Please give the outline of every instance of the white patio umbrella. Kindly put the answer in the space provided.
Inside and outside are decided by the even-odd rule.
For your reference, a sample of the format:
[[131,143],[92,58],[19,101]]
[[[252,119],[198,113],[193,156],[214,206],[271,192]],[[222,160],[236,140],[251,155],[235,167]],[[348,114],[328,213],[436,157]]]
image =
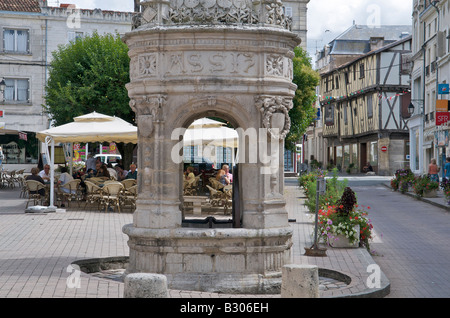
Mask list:
[[[74,118],[74,122],[51,128],[37,133],[37,138],[41,141],[47,144],[46,150],[48,159],[50,160],[51,174],[50,207],[53,207],[54,189],[54,148],[55,142],[68,143],[78,142],[82,143],[93,142],[114,142],[137,143],[137,127],[129,123],[118,117],[105,115],[97,112],[93,112],[88,114],[80,116]],[[48,153],[48,144],[51,144],[51,159]]]
[[202,118],[193,122],[189,127],[184,134],[183,140],[184,146],[195,146],[199,145],[220,146],[226,147],[237,148],[238,144],[239,137],[237,131],[231,128],[225,126],[225,124],[217,121],[206,118]]
[[82,143],[91,142],[114,142],[137,143],[137,127],[118,117],[105,115],[97,112],[93,112],[88,114],[76,117],[75,117],[73,122],[45,130],[37,133],[37,138],[43,142],[45,142],[45,138],[48,136],[52,137],[55,142],[61,142],[65,143],[72,142],[78,142]]

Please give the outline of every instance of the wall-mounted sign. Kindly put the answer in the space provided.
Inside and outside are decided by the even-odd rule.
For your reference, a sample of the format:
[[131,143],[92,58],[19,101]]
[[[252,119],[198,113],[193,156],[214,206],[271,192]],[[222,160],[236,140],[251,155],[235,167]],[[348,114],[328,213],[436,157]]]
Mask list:
[[449,88],[450,88],[450,84],[438,84],[438,94],[448,94],[450,93]]
[[0,118],[4,118],[5,113],[4,110],[0,110]]
[[439,126],[447,122],[450,118],[450,112],[438,112],[437,110],[436,115],[436,126]]
[[388,149],[387,146],[382,146],[381,149],[382,152],[387,152]]
[[436,103],[436,112],[446,112],[450,111],[450,101],[448,100],[437,100]]

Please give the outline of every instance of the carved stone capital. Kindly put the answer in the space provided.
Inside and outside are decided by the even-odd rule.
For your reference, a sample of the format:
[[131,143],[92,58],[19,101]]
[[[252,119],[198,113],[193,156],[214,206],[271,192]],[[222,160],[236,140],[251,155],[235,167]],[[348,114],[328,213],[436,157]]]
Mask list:
[[154,130],[154,123],[162,120],[163,109],[167,99],[167,94],[154,94],[152,95],[146,95],[139,99],[130,99],[130,105],[131,109],[136,113],[137,123],[140,134],[144,137],[150,137]]
[[[289,111],[293,106],[292,98],[281,96],[273,96],[261,95],[255,97],[255,105],[261,113],[263,117],[263,125],[274,138],[284,139],[289,132],[291,125],[291,121],[289,115]],[[273,120],[272,122],[273,115],[278,113],[284,115],[284,123],[279,127],[274,127]]]

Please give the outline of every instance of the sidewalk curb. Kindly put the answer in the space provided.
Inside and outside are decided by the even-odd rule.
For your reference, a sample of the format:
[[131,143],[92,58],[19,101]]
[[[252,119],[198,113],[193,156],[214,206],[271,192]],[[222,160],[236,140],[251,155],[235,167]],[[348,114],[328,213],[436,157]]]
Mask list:
[[[434,200],[430,200],[429,198],[418,197],[418,196],[410,192],[402,193],[398,191],[394,191],[400,193],[400,194],[409,196],[418,200],[421,201],[428,203],[432,205],[440,208],[444,210],[445,210],[446,214],[450,212],[450,206],[446,205],[442,203],[436,202]],[[389,184],[383,184],[384,186],[393,191],[392,188]]]

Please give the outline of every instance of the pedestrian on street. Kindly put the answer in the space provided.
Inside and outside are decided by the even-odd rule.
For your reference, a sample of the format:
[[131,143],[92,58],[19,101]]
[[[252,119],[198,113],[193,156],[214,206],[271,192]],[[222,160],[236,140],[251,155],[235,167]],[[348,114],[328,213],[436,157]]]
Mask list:
[[450,180],[450,157],[447,157],[446,160],[446,162],[444,166],[444,178],[447,178],[445,179]]
[[434,159],[431,159],[428,169],[428,173],[431,180],[434,181],[439,182],[439,177],[438,173],[440,170],[439,166],[437,166],[436,161],[436,159],[432,158]]

